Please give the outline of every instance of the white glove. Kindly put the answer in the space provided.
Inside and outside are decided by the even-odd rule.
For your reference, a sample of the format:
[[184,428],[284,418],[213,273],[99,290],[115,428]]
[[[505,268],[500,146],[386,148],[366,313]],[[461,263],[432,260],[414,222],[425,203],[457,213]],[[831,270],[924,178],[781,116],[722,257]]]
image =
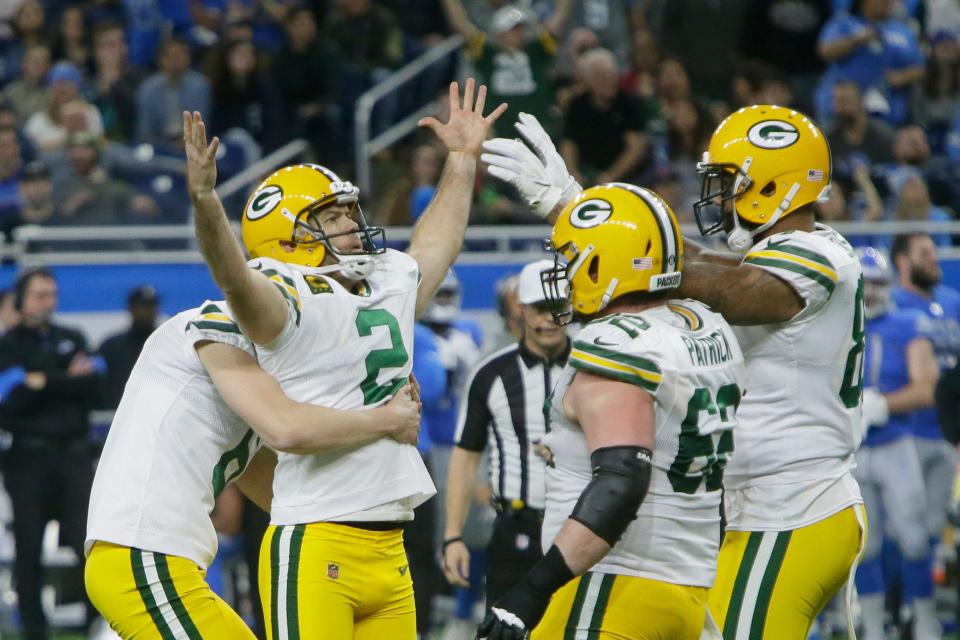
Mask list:
[[864,388],[862,402],[862,424],[864,435],[870,426],[877,427],[881,427],[886,425],[889,419],[889,409],[887,401],[881,392],[875,387]]
[[533,151],[518,139],[497,138],[483,142],[483,149],[488,152],[481,155],[481,160],[488,165],[488,173],[516,187],[524,199],[541,218],[546,218],[557,205],[564,205],[580,193],[582,188],[571,175],[549,136],[534,116],[520,112],[519,120],[514,126],[525,140],[533,147]]

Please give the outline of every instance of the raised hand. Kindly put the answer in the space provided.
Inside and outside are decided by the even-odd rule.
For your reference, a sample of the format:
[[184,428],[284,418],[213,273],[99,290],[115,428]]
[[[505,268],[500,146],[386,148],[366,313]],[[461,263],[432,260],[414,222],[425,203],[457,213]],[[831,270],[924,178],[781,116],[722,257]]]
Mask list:
[[582,188],[571,175],[549,136],[534,116],[522,112],[515,127],[530,146],[517,139],[497,138],[484,142],[481,160],[488,165],[488,173],[516,187],[524,199],[540,217],[547,218],[556,207],[564,205],[580,193]]
[[184,139],[187,162],[187,171],[188,187],[191,198],[212,192],[216,185],[217,176],[216,161],[216,155],[219,145],[219,137],[214,137],[208,146],[204,122],[199,112],[191,112],[183,111],[183,119]]
[[485,105],[487,90],[485,85],[480,85],[474,102],[475,80],[469,77],[465,84],[463,99],[461,103],[458,82],[452,82],[450,86],[450,117],[448,123],[442,124],[434,117],[427,117],[420,120],[418,125],[430,128],[437,136],[450,152],[462,152],[477,157],[493,123],[503,114],[507,107],[506,103],[501,104],[489,115],[484,118],[483,113]]

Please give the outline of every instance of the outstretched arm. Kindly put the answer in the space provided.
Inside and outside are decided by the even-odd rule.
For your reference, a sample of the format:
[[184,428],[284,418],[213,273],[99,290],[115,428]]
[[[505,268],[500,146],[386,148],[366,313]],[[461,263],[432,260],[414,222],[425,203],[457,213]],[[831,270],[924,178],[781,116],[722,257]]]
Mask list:
[[204,122],[199,112],[183,112],[189,193],[195,212],[195,231],[200,251],[216,284],[222,291],[238,324],[245,335],[257,344],[269,344],[282,332],[287,320],[287,308],[281,293],[267,277],[248,268],[243,251],[233,232],[215,188],[217,176],[216,155],[220,140],[215,136],[208,146]]
[[451,27],[469,42],[481,31],[470,21],[466,11],[461,0],[442,0],[443,7]]
[[460,252],[471,206],[477,161],[481,147],[492,125],[506,109],[506,104],[501,104],[489,116],[483,117],[486,95],[486,86],[481,84],[474,103],[475,81],[471,78],[466,81],[462,105],[457,82],[450,84],[450,119],[445,125],[431,117],[422,119],[419,124],[431,128],[447,149],[448,155],[436,194],[414,228],[408,253],[417,261],[421,276],[421,282],[418,292],[416,310],[417,318],[425,310],[446,273]]
[[757,325],[779,323],[788,321],[804,310],[804,301],[791,285],[777,277],[759,268],[748,265],[731,267],[716,263],[702,262],[691,262],[684,265],[681,282],[676,296],[696,299],[708,305],[715,311],[721,313],[731,325]]
[[264,372],[250,355],[236,347],[211,341],[199,343],[197,347],[198,356],[224,401],[273,449],[296,454],[314,453],[365,444],[386,436],[406,444],[416,444],[420,420],[419,402],[411,398],[409,386],[403,387],[394,399],[382,406],[365,410],[339,410],[291,400],[273,377]]

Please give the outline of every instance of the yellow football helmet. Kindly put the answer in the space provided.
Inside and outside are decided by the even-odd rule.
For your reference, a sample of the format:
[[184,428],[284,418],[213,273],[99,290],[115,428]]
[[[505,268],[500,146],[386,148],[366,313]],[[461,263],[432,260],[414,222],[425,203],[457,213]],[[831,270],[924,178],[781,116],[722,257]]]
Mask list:
[[[349,182],[341,180],[336,174],[322,166],[314,164],[298,164],[279,169],[261,182],[247,201],[242,218],[242,236],[245,247],[252,258],[267,257],[308,268],[312,274],[340,271],[349,277],[359,279],[369,274],[373,267],[373,257],[385,250],[385,237],[383,228],[368,226],[358,205],[359,190]],[[358,226],[357,230],[331,234],[324,233],[316,217],[317,213],[328,206],[345,205],[351,207],[351,214]],[[363,245],[361,252],[349,253],[337,251],[330,242],[331,238],[352,233],[360,234]],[[322,266],[328,251],[338,260],[336,265]],[[292,245],[292,251],[280,244]]]
[[712,235],[724,228],[724,216],[721,211],[723,201],[732,200],[735,213],[728,223],[727,242],[732,250],[743,253],[753,245],[753,237],[802,207],[828,197],[831,180],[831,156],[827,140],[818,126],[804,114],[787,108],[769,105],[757,105],[740,109],[726,118],[715,130],[698,169],[701,179],[701,197],[693,206],[702,236]]
[[590,316],[602,310],[613,300],[628,293],[646,291],[653,292],[679,287],[683,257],[683,240],[676,218],[668,205],[654,192],[625,183],[612,183],[587,189],[564,207],[555,224],[546,247],[555,254],[555,267],[540,274],[548,301],[559,303],[553,315],[558,324],[568,324],[575,316]]

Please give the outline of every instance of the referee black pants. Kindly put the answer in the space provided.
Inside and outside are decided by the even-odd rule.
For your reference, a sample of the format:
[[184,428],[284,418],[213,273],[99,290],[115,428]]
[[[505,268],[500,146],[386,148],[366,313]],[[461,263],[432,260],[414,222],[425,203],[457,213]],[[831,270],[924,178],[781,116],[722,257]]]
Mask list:
[[[82,567],[84,559],[84,544],[87,512],[93,476],[93,460],[88,442],[84,438],[56,445],[24,447],[15,445],[4,455],[3,470],[4,485],[11,499],[14,520],[13,529],[16,547],[14,575],[25,640],[48,640],[47,622],[41,604],[41,590],[43,583],[43,568],[41,564],[42,540],[47,523],[56,518],[60,525],[60,544],[73,548]],[[84,590],[81,570],[78,574],[77,592],[87,604],[88,617],[91,609]]]
[[486,606],[488,610],[493,603],[524,578],[533,565],[542,558],[541,546],[542,512],[529,509],[515,511],[505,510],[497,515],[488,547],[488,564],[486,588]]

